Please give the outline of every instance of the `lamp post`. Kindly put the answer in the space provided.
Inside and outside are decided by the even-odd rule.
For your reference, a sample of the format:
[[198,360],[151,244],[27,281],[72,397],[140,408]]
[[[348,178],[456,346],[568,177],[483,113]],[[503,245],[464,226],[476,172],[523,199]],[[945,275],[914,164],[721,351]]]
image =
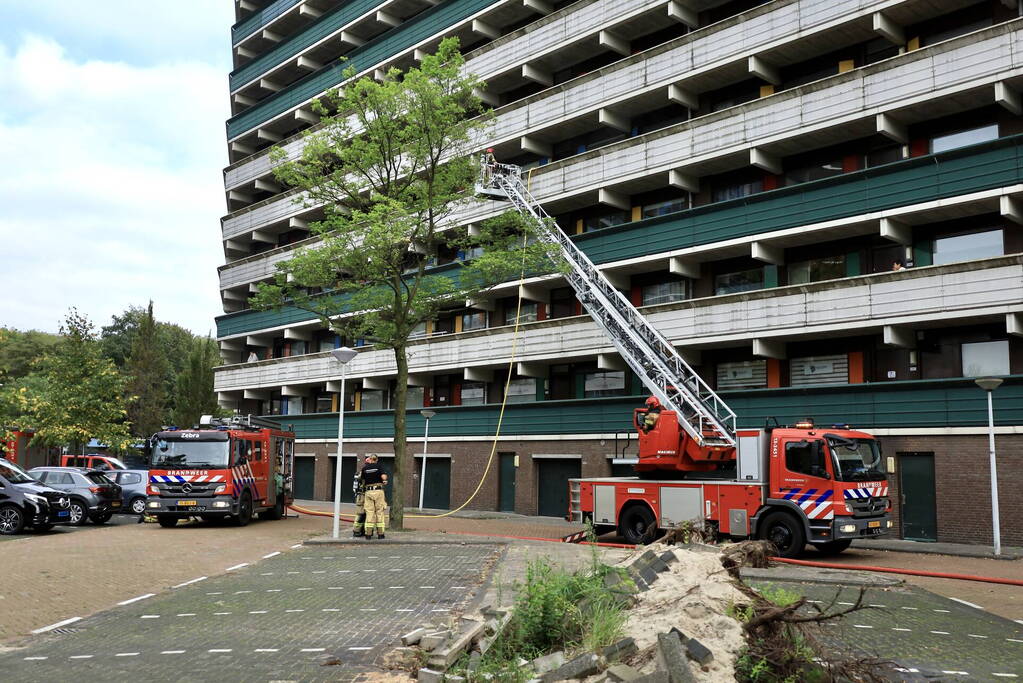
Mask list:
[[342,452],[343,437],[344,393],[347,365],[357,354],[356,350],[346,347],[340,347],[331,351],[331,355],[341,364],[341,377],[338,406],[339,410],[338,442],[337,447],[334,489],[334,504],[332,532],[332,538],[339,539],[341,492]]
[[428,435],[429,429],[429,421],[437,412],[430,410],[423,410],[419,412],[425,419],[425,424],[422,463],[420,477],[420,485],[419,508],[421,511],[424,507],[425,487],[425,480],[427,460]]
[[999,511],[995,442],[993,415],[993,391],[1003,383],[1002,379],[989,377],[976,379],[976,384],[987,393],[989,452],[990,482],[992,514],[993,549],[995,555],[1000,555],[1000,534]]

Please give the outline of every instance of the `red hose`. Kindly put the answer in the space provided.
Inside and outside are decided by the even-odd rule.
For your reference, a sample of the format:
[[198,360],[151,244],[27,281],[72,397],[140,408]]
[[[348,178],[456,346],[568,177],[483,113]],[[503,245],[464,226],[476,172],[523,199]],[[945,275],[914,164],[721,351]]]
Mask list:
[[1023,580],[950,573],[935,572],[865,565],[851,565],[773,557],[772,560],[780,562],[804,566],[839,569],[888,573],[937,578],[983,582],[1019,586],[1023,586]]

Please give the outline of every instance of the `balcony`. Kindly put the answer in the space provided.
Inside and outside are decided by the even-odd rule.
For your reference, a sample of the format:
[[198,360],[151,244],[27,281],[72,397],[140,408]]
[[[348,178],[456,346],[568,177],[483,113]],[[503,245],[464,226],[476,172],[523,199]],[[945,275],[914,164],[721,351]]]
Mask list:
[[[772,343],[883,332],[887,328],[911,328],[1003,320],[1023,309],[1023,255],[1009,255],[985,260],[927,267],[713,297],[643,308],[647,318],[669,341],[685,350],[697,351],[702,347],[747,345],[761,339]],[[513,328],[501,327],[411,342],[410,372],[422,375],[457,372],[465,368],[490,368],[507,366],[514,339]],[[525,324],[516,361],[541,366],[574,359],[585,360],[616,351],[587,315]],[[320,386],[337,377],[337,366],[327,352],[296,357],[224,366],[215,373],[215,389],[220,392],[285,386]],[[391,351],[362,350],[349,370],[351,377],[393,377],[396,371]]]
[[[791,424],[810,416],[819,424],[846,423],[865,430],[982,426],[987,424],[986,396],[969,378],[836,386],[826,386],[721,392],[722,397],[737,412],[739,428],[761,428],[769,417],[776,417],[781,424]],[[501,428],[501,436],[552,435],[600,435],[613,438],[615,432],[631,431],[632,410],[642,404],[643,396],[632,397],[508,404]],[[486,437],[495,434],[500,406],[492,405],[430,408],[436,412],[430,423],[430,437]],[[393,437],[392,411],[346,412],[345,440],[384,439]],[[337,440],[337,413],[269,416],[285,425],[292,425],[299,439]],[[1011,376],[996,394],[996,424],[1009,426],[1023,424],[1023,376]],[[423,422],[417,410],[408,411],[408,434],[422,434]]]
[[[621,263],[636,259],[661,258],[664,262],[672,255],[700,260],[733,256],[743,249],[748,255],[750,238],[760,235],[783,235],[784,239],[800,239],[816,223],[821,234],[875,231],[881,214],[888,209],[904,218],[900,208],[931,203],[930,220],[941,220],[944,212],[967,211],[956,205],[956,199],[996,188],[1016,187],[1023,182],[1023,134],[943,153],[909,159],[836,177],[777,190],[624,225],[575,237],[580,247],[597,264]],[[288,308],[278,311],[246,311],[218,317],[218,336],[222,337],[312,320],[311,314]],[[978,211],[997,210],[998,196],[975,201]],[[722,243],[717,252],[699,246]],[[728,244],[728,240],[745,240],[743,245]]]

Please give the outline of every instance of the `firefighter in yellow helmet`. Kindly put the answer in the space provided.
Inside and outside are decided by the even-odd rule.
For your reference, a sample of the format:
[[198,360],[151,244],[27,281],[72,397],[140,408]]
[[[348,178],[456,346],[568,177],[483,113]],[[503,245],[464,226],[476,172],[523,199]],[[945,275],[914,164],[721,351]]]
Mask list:
[[365,497],[364,504],[366,512],[365,535],[366,540],[372,539],[375,530],[378,539],[384,539],[387,516],[387,505],[384,490],[389,476],[380,468],[377,455],[368,455],[366,459],[360,474],[365,490]]

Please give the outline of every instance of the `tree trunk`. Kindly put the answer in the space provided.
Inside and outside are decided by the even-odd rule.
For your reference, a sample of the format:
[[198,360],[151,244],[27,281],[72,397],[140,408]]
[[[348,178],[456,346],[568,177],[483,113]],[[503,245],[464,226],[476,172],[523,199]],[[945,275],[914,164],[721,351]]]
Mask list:
[[394,439],[393,443],[394,457],[394,482],[390,504],[390,525],[392,529],[399,530],[403,529],[406,473],[411,472],[406,436],[406,420],[408,365],[405,346],[401,344],[394,348],[397,371],[394,407]]

